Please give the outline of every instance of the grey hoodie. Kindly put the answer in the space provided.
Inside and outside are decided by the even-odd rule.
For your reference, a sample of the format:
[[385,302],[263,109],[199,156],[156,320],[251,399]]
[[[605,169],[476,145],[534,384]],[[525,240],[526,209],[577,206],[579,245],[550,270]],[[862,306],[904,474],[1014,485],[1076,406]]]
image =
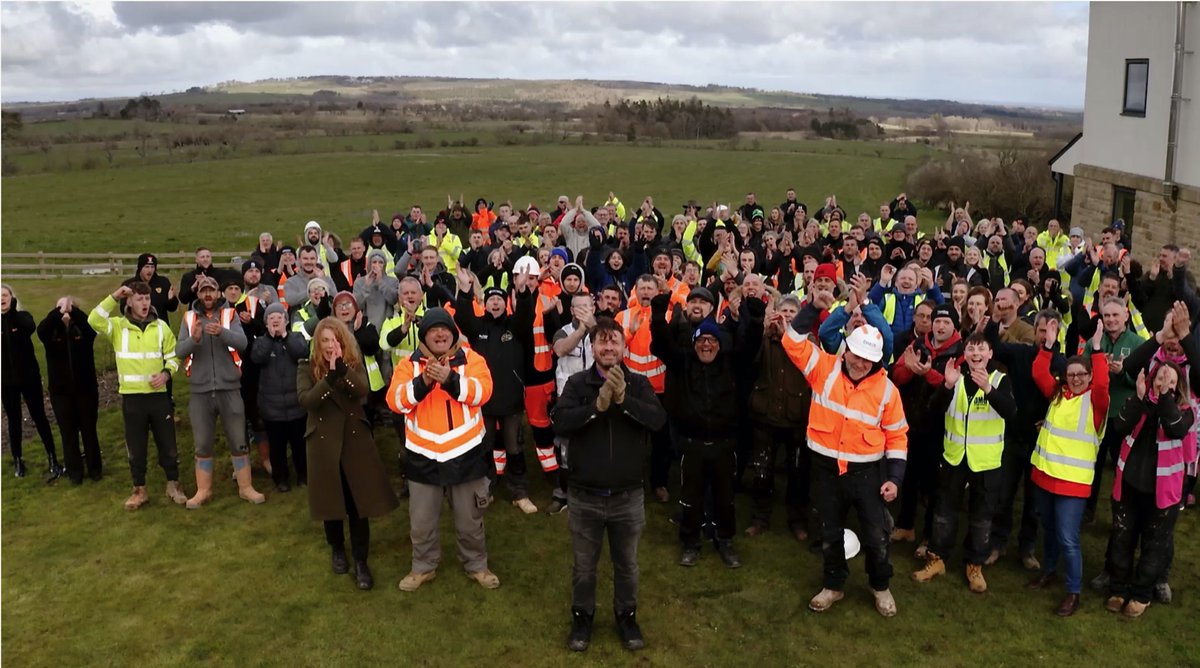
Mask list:
[[[246,352],[247,338],[238,317],[234,316],[228,328],[224,328],[216,337],[203,332],[199,342],[194,341],[187,327],[187,317],[185,313],[177,339],[175,351],[186,369],[190,355],[190,384],[192,393],[241,389],[241,374],[228,349],[233,348],[240,356]],[[196,313],[196,321],[202,325],[208,322],[221,322],[221,310],[229,307],[222,297],[215,304],[212,317],[206,317],[199,299],[194,302],[188,312]]]
[[[293,312],[308,299],[308,284],[311,279],[317,277],[315,272],[306,274],[298,264],[296,273],[288,279],[284,286],[284,296],[289,308]],[[326,285],[327,295],[331,297],[337,294],[337,288],[327,273],[323,278]]]

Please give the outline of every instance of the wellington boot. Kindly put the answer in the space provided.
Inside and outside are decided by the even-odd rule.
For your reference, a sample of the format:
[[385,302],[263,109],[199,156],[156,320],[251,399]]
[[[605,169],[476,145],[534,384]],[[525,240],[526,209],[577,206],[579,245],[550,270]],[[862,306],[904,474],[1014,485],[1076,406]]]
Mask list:
[[212,483],[213,479],[212,464],[212,458],[197,458],[196,463],[195,474],[197,486],[197,490],[195,495],[186,501],[186,508],[191,509],[197,509],[209,501],[212,494]]
[[239,497],[253,504],[260,504],[265,502],[266,498],[264,495],[255,490],[252,484],[252,479],[248,456],[243,456],[239,457],[233,457],[234,469],[239,491]]

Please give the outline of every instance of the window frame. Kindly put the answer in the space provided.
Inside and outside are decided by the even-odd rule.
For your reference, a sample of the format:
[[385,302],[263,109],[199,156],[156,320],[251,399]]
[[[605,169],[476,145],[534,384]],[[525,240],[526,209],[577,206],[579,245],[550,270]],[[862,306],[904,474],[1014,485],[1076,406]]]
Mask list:
[[[1148,107],[1149,69],[1149,58],[1132,58],[1125,60],[1124,84],[1122,90],[1122,108],[1121,115],[1125,116],[1143,118],[1146,116],[1146,108]],[[1145,77],[1142,108],[1140,111],[1129,107],[1129,92],[1130,74],[1131,66],[1136,65],[1145,65]]]
[[[1125,221],[1125,229],[1127,233],[1132,234],[1132,229],[1136,222],[1134,218],[1136,214],[1136,201],[1137,191],[1136,189],[1113,185],[1113,193],[1110,211],[1110,219],[1115,221],[1118,217]],[[1124,211],[1118,210],[1118,203],[1124,195],[1128,195],[1129,199],[1132,203],[1131,212],[1127,218],[1124,214]]]

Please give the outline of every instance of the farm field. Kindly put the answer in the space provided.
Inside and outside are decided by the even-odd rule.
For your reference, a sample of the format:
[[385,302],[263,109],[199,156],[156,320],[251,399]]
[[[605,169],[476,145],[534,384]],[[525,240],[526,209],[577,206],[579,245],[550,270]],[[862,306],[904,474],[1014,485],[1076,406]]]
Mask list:
[[[1066,621],[1052,616],[1062,590],[1028,591],[1028,576],[1013,555],[985,571],[991,590],[981,597],[968,591],[957,559],[944,577],[923,586],[911,581],[913,543],[897,546],[892,555],[899,616],[884,620],[873,611],[861,556],[852,560],[846,599],[822,616],[807,611],[807,601],[821,586],[821,558],[786,535],[779,506],[772,531],[755,539],[737,538],[745,567],[729,572],[707,546],[696,568],[679,568],[673,505],[650,504],[641,549],[640,619],[649,647],[632,657],[619,647],[610,619],[611,574],[602,560],[595,637],[587,655],[571,656],[564,648],[569,619],[571,557],[565,516],[523,516],[501,491],[487,517],[490,564],[503,586],[488,593],[460,575],[448,516],[444,520],[441,576],[411,595],[395,589],[411,563],[406,505],[371,526],[375,591],[358,592],[348,577],[331,575],[320,526],[310,520],[304,491],[277,494],[255,464],[255,485],[269,497],[262,507],[239,501],[219,444],[213,503],[189,512],[164,500],[162,470],[150,467],[151,505],[134,514],[120,508],[129,491],[120,412],[109,406],[99,420],[107,474],[101,483],[44,485],[40,443],[26,443],[31,476],[15,480],[8,460],[0,460],[0,507],[3,513],[0,619],[3,660],[17,666],[110,665],[364,665],[398,661],[423,665],[612,665],[679,666],[780,665],[1195,665],[1200,653],[1200,527],[1194,510],[1181,515],[1172,578],[1176,599],[1131,622],[1103,611],[1103,596],[1085,589],[1081,611]],[[689,198],[740,202],[751,188],[767,206],[778,202],[789,185],[815,210],[832,193],[852,216],[896,195],[929,147],[883,143],[764,140],[758,150],[730,150],[715,142],[702,146],[557,145],[324,152],[46,173],[23,173],[2,179],[2,251],[122,252],[252,249],[263,230],[292,243],[310,218],[347,238],[369,223],[372,208],[386,218],[416,202],[434,211],[452,194],[549,206],[560,193],[598,204],[611,189],[632,206],[649,193],[668,216]],[[104,276],[14,282],[25,308],[41,319],[61,294],[76,294],[89,308],[124,277]],[[1086,579],[1098,573],[1110,525],[1106,501],[1083,533]],[[175,384],[183,421],[177,428],[183,487],[194,491],[186,380]],[[394,481],[399,443],[390,427],[375,431]],[[530,461],[533,501],[544,506],[550,492]],[[749,518],[748,497],[738,496],[740,530]],[[99,341],[101,367],[111,368],[111,348]],[[927,223],[944,219],[944,212],[930,212]]]

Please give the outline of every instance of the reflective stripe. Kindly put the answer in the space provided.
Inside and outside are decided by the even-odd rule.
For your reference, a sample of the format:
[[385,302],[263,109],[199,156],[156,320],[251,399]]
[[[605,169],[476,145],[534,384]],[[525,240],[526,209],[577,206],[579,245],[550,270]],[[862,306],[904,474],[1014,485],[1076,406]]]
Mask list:
[[1090,444],[1094,443],[1095,439],[1085,432],[1081,433],[1073,430],[1062,429],[1053,425],[1048,424],[1044,424],[1043,429],[1053,436],[1077,442]]
[[[439,462],[445,462],[456,458],[467,453],[481,442],[483,437],[481,429],[480,433],[463,444],[445,452],[438,452],[418,445],[412,438],[406,439],[406,449]],[[413,420],[406,420],[406,424],[409,430],[418,434],[428,434],[414,425]],[[477,421],[469,426],[477,428],[481,427],[481,423]],[[439,442],[435,439],[428,439],[432,442]]]
[[534,349],[535,353],[547,353],[552,349],[548,346],[535,346]]
[[1072,467],[1094,471],[1095,462],[1050,452],[1046,451],[1039,443],[1035,450],[1035,455],[1039,456],[1048,461]]
[[892,459],[907,460],[907,450],[885,450],[885,454],[888,459]]
[[120,375],[120,381],[137,382],[150,382],[156,374],[151,374],[149,375]]
[[815,441],[810,436],[807,440],[809,449],[815,452],[832,458],[849,462],[862,463],[878,461],[884,458],[884,452],[873,453],[869,454],[860,454],[844,452],[825,447]]
[[661,365],[653,368],[644,370],[631,367],[629,371],[648,378],[657,376],[665,373],[665,366]]
[[812,398],[814,402],[846,418],[856,420],[872,427],[878,427],[880,422],[878,417],[868,415],[857,410],[847,408],[819,394],[813,394]]
[[902,418],[899,422],[890,424],[883,425],[883,429],[887,431],[894,431],[899,429],[903,427],[908,427],[907,422],[905,418]]
[[636,363],[645,364],[653,364],[659,362],[658,358],[652,355],[640,355],[627,351],[626,355],[629,360]]
[[131,352],[117,351],[115,354],[116,359],[162,359],[163,357],[162,352]]
[[1186,465],[1183,461],[1167,467],[1159,467],[1155,470],[1158,477],[1165,477],[1185,470]]
[[1158,448],[1159,453],[1167,452],[1174,449],[1183,447],[1183,441],[1179,439],[1175,439],[1173,440],[1159,441]]

